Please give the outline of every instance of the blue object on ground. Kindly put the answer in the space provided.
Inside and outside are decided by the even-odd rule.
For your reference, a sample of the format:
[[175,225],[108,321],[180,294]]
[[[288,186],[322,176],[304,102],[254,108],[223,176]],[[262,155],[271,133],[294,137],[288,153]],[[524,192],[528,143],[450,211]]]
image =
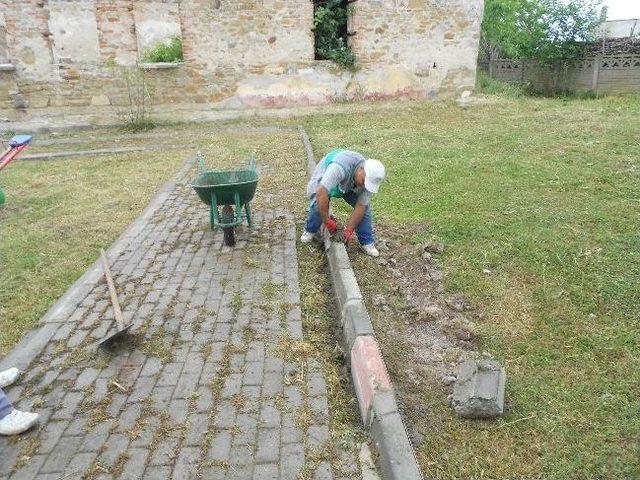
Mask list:
[[13,409],[12,405],[6,396],[2,389],[0,389],[0,420],[7,416],[9,414],[10,414]]
[[10,140],[9,145],[14,148],[17,147],[28,144],[32,139],[32,135],[16,135]]

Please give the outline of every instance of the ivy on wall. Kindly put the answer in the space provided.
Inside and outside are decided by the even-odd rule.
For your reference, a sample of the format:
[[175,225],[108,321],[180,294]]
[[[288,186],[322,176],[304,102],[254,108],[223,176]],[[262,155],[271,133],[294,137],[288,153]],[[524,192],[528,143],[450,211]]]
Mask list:
[[347,23],[350,12],[349,0],[314,0],[314,12],[313,29],[315,37],[315,49],[316,59],[321,60],[331,60],[346,68],[354,69],[356,62],[356,58],[348,44],[348,34]]

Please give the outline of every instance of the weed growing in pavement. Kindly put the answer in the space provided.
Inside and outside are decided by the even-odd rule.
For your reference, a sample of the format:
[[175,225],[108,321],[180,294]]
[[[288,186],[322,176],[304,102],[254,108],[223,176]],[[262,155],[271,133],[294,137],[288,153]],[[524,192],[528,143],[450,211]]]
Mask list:
[[237,316],[243,305],[242,293],[240,291],[236,291],[238,292],[235,292],[229,304],[230,308],[234,317]]
[[[360,424],[359,416],[349,374],[344,366],[344,360],[338,347],[341,341],[338,319],[327,273],[324,255],[319,251],[298,243],[299,272],[301,295],[301,307],[305,342],[294,342],[285,337],[278,343],[277,350],[287,358],[288,352],[295,351],[295,357],[312,356],[320,365],[327,387],[327,398],[329,405],[329,427],[332,444],[356,458],[360,443],[367,441]],[[317,463],[310,460],[303,469],[303,474],[309,475],[315,470]],[[307,421],[308,411],[297,411],[297,420],[303,424]],[[334,468],[339,468],[336,455],[328,456]],[[312,451],[304,452],[311,455]]]
[[152,338],[146,338],[138,343],[138,347],[149,357],[155,357],[159,358],[162,364],[166,364],[172,362],[174,357],[171,339],[172,337],[167,333],[163,327],[160,327],[157,332],[150,337]]

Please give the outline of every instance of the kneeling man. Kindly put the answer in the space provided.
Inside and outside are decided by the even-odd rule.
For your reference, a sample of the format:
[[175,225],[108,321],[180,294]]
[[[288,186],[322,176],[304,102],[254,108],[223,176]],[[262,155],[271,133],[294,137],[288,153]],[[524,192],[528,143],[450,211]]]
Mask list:
[[304,232],[301,237],[301,241],[307,243],[312,241],[314,236],[323,223],[331,234],[335,233],[337,226],[336,221],[329,216],[329,206],[330,198],[342,198],[354,208],[353,212],[348,220],[344,230],[344,239],[346,243],[352,241],[355,231],[363,251],[367,254],[378,257],[379,253],[375,246],[370,205],[372,197],[377,193],[385,175],[385,168],[380,161],[373,159],[367,159],[358,152],[341,149],[331,151],[319,162],[307,187],[307,193],[311,202]]

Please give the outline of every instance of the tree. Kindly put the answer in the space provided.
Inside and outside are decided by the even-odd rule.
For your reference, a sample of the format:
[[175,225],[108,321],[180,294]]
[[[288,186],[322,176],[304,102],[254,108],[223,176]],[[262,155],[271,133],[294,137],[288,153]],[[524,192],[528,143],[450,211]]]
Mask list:
[[524,59],[535,59],[546,65],[557,65],[577,56],[584,51],[585,43],[591,39],[598,21],[598,14],[601,0],[486,0],[481,42],[483,52],[492,58],[498,55]]
[[482,53],[492,59],[498,56],[517,57],[519,53],[518,45],[522,42],[519,38],[520,34],[517,29],[517,13],[523,9],[524,0],[486,0],[481,35],[481,47]]

